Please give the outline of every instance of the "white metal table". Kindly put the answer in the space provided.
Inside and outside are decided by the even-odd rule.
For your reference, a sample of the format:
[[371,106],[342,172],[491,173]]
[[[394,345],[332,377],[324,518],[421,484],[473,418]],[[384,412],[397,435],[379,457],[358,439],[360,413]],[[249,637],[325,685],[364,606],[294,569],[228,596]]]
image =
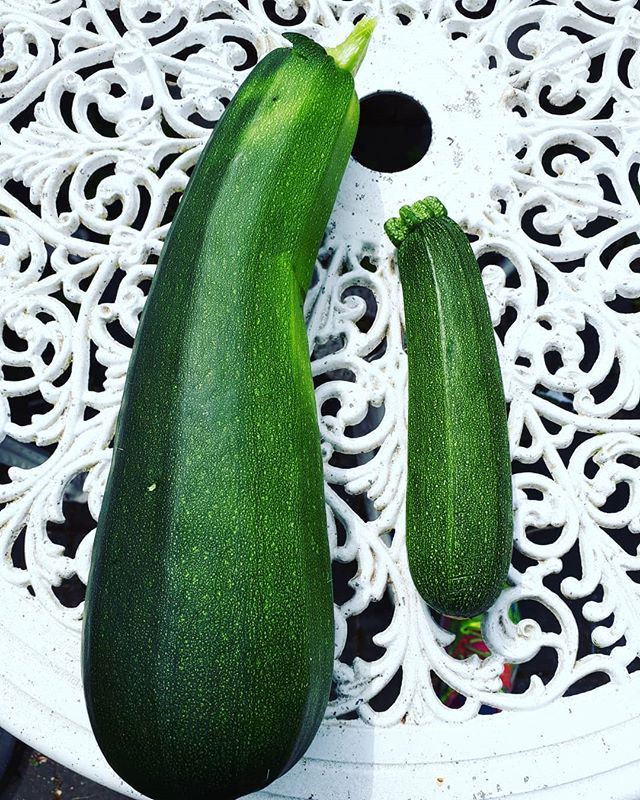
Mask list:
[[[84,774],[136,798],[107,767],[90,732],[81,692],[79,653],[83,584],[109,460],[109,446],[139,313],[175,205],[210,128],[255,60],[282,43],[281,32],[296,29],[332,46],[363,12],[382,18],[356,86],[362,99],[378,91],[400,92],[418,101],[431,117],[432,142],[424,158],[406,171],[379,173],[351,160],[307,300],[308,325],[325,457],[329,529],[336,566],[336,684],[325,723],[304,760],[259,797],[424,800],[435,798],[637,798],[640,793],[640,610],[637,536],[640,531],[640,98],[640,10],[629,0],[539,2],[492,0],[307,0],[301,4],[250,0],[1,1],[0,112],[0,425],[5,459],[14,465],[0,474],[0,724],[33,746]],[[509,585],[484,621],[490,657],[458,660],[445,650],[451,639],[419,600],[408,576],[404,546],[403,508],[406,449],[406,371],[398,279],[381,225],[400,205],[435,193],[473,237],[497,333],[509,413],[516,507],[515,549]],[[521,664],[518,692],[500,692],[503,664]],[[439,699],[443,684],[467,699],[460,708],[448,708]],[[75,536],[61,535],[61,523],[73,513],[80,519]],[[508,610],[517,602],[524,615],[514,624]],[[484,705],[504,713],[478,714]]]

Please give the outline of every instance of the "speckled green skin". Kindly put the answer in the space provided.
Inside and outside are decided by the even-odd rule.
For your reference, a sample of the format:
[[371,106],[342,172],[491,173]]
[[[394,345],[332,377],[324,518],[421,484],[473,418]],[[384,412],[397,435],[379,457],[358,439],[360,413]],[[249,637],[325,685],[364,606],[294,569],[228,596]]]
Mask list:
[[[465,234],[440,205],[433,217],[420,220],[404,215],[409,228],[399,245],[397,260],[403,291],[408,362],[408,476],[406,510],[407,546],[410,571],[419,593],[433,609],[454,617],[471,617],[487,610],[496,599],[506,580],[512,549],[512,490],[505,401],[493,330],[479,268]],[[393,238],[395,219],[386,229]]]
[[294,34],[294,49],[277,49],[260,62],[235,96],[202,154],[169,232],[136,339],[118,423],[113,462],[97,529],[87,596],[83,638],[83,677],[90,720],[100,748],[115,771],[137,790],[158,800],[228,800],[262,788],[292,766],[308,747],[323,717],[330,690],[334,635],[331,580],[319,435],[302,304],[316,255],[357,130],[358,108],[352,77],[312,42]]

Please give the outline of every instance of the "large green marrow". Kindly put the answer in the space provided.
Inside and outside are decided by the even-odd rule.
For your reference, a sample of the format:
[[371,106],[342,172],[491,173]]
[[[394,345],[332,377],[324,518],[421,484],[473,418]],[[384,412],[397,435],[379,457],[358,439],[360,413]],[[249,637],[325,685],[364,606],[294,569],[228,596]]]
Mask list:
[[319,435],[302,305],[316,256],[356,134],[359,110],[352,73],[361,60],[373,27],[366,20],[331,54],[301,35],[288,35],[294,47],[275,50],[257,65],[226,110],[199,159],[168,234],[136,337],[118,422],[113,461],[96,532],[86,603],[83,636],[83,680],[92,729],[108,762],[127,783],[154,799],[228,800],[264,787],[292,766],[308,747],[323,717],[329,694],[333,660],[333,608]]
[[497,598],[506,579],[512,550],[512,490],[505,401],[492,323],[478,265],[463,230],[447,216],[446,208],[434,197],[401,208],[400,217],[386,222],[386,232],[398,248],[397,263],[403,292],[408,364],[408,466],[406,512],[406,536],[409,566],[416,588],[430,607],[454,617],[471,617],[487,610]]

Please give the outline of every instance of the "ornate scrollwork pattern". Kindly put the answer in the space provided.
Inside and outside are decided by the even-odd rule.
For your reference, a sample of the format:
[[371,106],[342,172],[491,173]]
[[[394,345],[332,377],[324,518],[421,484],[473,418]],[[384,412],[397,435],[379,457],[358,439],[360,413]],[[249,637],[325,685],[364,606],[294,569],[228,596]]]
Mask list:
[[[549,2],[490,0],[198,0],[63,0],[45,5],[24,0],[2,4],[0,72],[0,430],[9,465],[0,484],[0,581],[30,595],[34,615],[45,609],[57,623],[79,633],[92,537],[109,465],[110,447],[133,338],[166,231],[204,141],[251,66],[293,29],[332,45],[360,15],[374,13],[425,38],[444,33],[448,58],[470,53],[504,88],[502,105],[510,127],[508,179],[473,187],[487,202],[462,218],[479,260],[497,336],[509,411],[516,511],[514,555],[508,586],[483,621],[491,656],[457,661],[445,649],[452,639],[416,595],[407,567],[403,523],[406,446],[406,358],[403,350],[401,293],[389,246],[383,241],[326,239],[306,306],[325,464],[328,527],[335,561],[336,670],[329,716],[356,716],[368,724],[384,725],[473,716],[485,705],[500,709],[530,708],[585,687],[584,678],[625,681],[640,655],[638,534],[640,530],[640,138],[640,13],[630,0],[592,0]],[[75,502],[90,512],[74,541],[61,537],[59,529]],[[503,693],[500,677],[505,662],[522,665],[518,692]],[[448,708],[439,699],[444,684],[467,699],[460,708]],[[553,653],[550,671],[535,667],[542,652]],[[406,201],[429,191],[418,183]],[[518,622],[509,613],[516,603],[522,612]]]

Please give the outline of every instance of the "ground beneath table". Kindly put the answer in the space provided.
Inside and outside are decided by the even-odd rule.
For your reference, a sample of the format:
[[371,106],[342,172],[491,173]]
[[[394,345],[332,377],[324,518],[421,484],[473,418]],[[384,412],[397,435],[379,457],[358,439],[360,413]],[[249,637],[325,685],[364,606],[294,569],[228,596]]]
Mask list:
[[121,795],[83,777],[48,758],[37,753],[23,743],[18,743],[7,773],[0,782],[0,800],[123,800]]

